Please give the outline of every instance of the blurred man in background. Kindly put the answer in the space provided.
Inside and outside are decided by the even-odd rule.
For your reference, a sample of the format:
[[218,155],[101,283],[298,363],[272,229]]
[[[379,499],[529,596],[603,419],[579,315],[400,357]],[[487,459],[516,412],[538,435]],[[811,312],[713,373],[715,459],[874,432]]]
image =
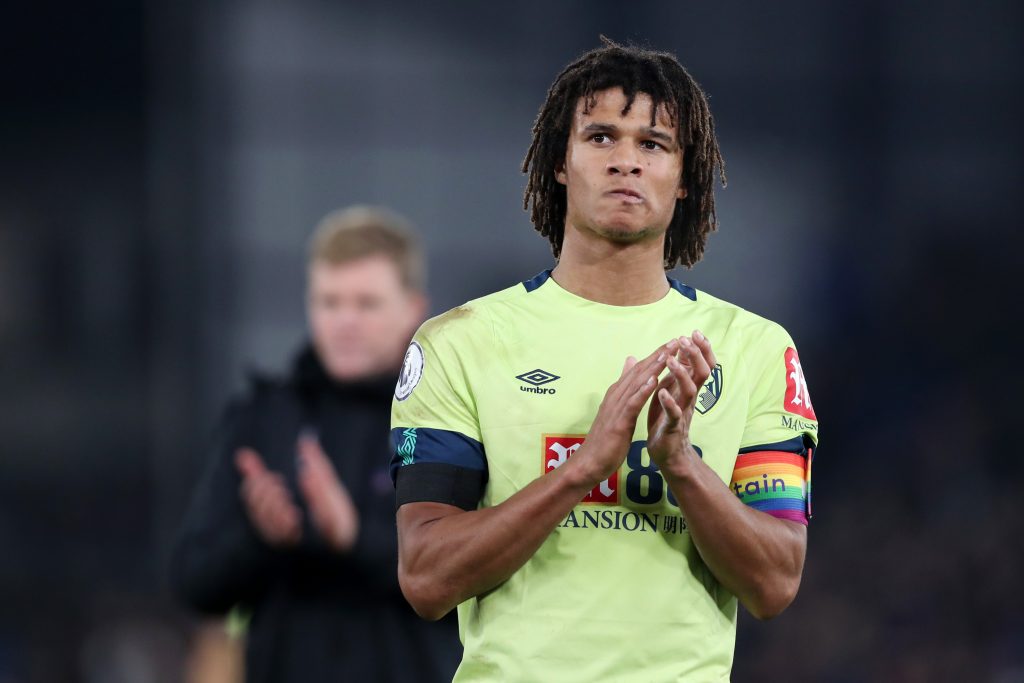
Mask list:
[[385,210],[355,207],[326,216],[312,238],[308,274],[308,315],[312,344],[299,353],[289,376],[283,379],[256,378],[248,396],[228,408],[220,448],[195,494],[173,557],[171,581],[182,601],[205,613],[222,614],[234,608],[250,612],[245,661],[246,681],[449,681],[461,654],[453,624],[428,624],[418,619],[403,599],[396,579],[397,553],[393,495],[387,471],[389,406],[405,347],[426,312],[423,254],[405,221]]

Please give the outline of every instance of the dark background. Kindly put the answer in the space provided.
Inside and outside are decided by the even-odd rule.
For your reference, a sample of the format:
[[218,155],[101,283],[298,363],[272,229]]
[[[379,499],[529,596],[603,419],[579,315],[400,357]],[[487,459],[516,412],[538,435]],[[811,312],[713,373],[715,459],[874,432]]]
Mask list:
[[710,94],[731,183],[718,194],[721,225],[704,262],[678,278],[782,323],[797,341],[823,431],[814,476],[815,512],[804,584],[795,604],[773,623],[741,618],[735,680],[1024,680],[1023,466],[1013,425],[1020,423],[1018,340],[1019,203],[1024,179],[1024,4],[1009,2],[566,2],[466,3],[214,2],[16,3],[0,24],[0,681],[179,681],[194,620],[171,604],[163,582],[168,548],[225,398],[241,387],[246,367],[282,368],[303,335],[302,297],[305,238],[322,214],[355,201],[390,204],[420,225],[428,244],[434,312],[529,277],[552,262],[521,208],[521,165],[536,112],[555,73],[603,34],[675,52]]

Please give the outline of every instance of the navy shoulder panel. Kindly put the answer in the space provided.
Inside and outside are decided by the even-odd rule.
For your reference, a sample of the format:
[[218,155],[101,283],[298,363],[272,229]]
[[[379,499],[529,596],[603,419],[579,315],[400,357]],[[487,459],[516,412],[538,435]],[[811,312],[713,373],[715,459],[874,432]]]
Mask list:
[[666,276],[671,287],[693,301],[697,300],[696,289],[670,277]]
[[522,284],[528,293],[537,289],[547,281],[551,274],[551,269],[543,271],[532,278],[523,282]]
[[792,453],[806,457],[808,448],[812,447],[813,443],[803,436],[797,436],[781,442],[751,446],[739,449],[738,454],[742,455],[747,453],[763,451],[776,451]]

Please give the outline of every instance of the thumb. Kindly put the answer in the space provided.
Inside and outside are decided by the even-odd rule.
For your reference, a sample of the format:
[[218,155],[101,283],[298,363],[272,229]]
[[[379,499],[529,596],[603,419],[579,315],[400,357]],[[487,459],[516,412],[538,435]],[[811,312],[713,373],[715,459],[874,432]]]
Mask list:
[[666,427],[670,429],[674,428],[681,422],[683,415],[680,407],[669,391],[663,388],[658,391],[658,399],[666,417]]
[[267,469],[256,451],[248,447],[238,448],[235,454],[235,464],[238,471],[245,477],[252,477],[261,475],[266,473]]
[[303,471],[312,470],[317,473],[326,473],[326,471],[334,471],[330,461],[321,446],[317,437],[313,435],[305,434],[299,437],[297,447],[299,464]]

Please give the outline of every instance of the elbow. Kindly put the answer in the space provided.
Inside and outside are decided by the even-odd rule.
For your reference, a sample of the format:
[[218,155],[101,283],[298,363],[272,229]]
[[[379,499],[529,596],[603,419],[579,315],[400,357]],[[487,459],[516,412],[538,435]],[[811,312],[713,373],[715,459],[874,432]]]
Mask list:
[[399,568],[399,584],[404,597],[419,617],[429,621],[438,621],[451,611],[455,604],[444,592],[441,587],[441,582],[431,577],[420,574],[412,574]]
[[744,601],[744,605],[751,614],[759,621],[767,621],[778,616],[789,607],[796,597],[800,583],[800,575],[793,577],[788,577],[758,586],[750,597]]

